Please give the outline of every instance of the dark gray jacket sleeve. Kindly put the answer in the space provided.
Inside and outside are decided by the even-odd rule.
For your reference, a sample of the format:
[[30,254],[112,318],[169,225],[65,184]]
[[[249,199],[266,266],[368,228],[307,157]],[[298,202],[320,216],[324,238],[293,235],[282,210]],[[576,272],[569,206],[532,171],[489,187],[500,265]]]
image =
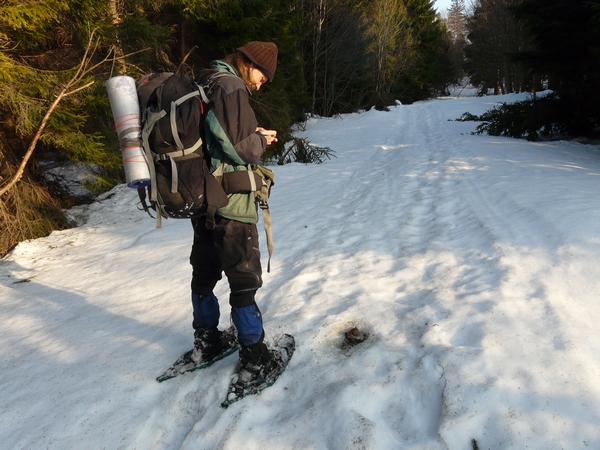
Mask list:
[[232,162],[251,164],[255,164],[265,151],[267,144],[266,139],[255,130],[258,125],[253,109],[250,104],[250,94],[240,77],[230,76],[223,80],[223,89],[219,89],[217,96],[214,100],[213,112],[214,114],[213,123],[208,123],[209,129],[215,136],[220,136],[219,140],[225,153]]

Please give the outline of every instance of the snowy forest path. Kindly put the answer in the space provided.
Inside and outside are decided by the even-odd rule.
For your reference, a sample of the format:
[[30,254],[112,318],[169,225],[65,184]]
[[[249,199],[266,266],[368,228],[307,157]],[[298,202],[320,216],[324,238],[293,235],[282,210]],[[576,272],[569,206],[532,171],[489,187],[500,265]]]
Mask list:
[[[69,212],[88,221],[82,226],[23,243],[0,262],[0,312],[4,319],[0,335],[2,443],[11,448],[61,447],[193,449],[200,448],[446,449],[478,448],[600,448],[600,339],[596,330],[600,317],[600,206],[600,153],[597,147],[567,142],[533,142],[471,134],[476,124],[454,120],[465,111],[479,115],[501,100],[493,96],[434,100],[328,119],[312,118],[297,135],[320,147],[330,147],[336,156],[322,164],[293,163],[275,167],[276,181],[270,201],[276,252],[256,298],[265,320],[266,339],[284,332],[295,336],[296,350],[288,368],[272,387],[224,409],[219,407],[239,360],[233,355],[204,370],[158,384],[154,378],[192,344],[189,255],[193,232],[188,220],[168,220],[157,230],[154,221],[135,208],[138,193],[122,184],[93,203]],[[229,284],[223,279],[213,290],[221,305],[221,328],[229,326]],[[346,337],[356,327],[360,342]]]
[[[282,251],[290,271],[280,284],[275,278],[266,306],[282,297],[296,297],[297,307],[283,314],[285,322],[295,317],[300,340],[311,342],[313,357],[333,358],[330,347],[340,333],[354,324],[367,330],[373,337],[371,345],[393,344],[405,350],[389,358],[405,370],[404,375],[392,381],[400,397],[387,407],[401,418],[401,428],[419,427],[409,419],[409,411],[421,410],[420,435],[441,436],[461,416],[462,398],[466,396],[464,380],[474,376],[481,361],[511,360],[511,353],[521,351],[522,358],[549,364],[542,355],[521,350],[521,339],[547,335],[548,325],[557,329],[544,345],[566,348],[574,337],[563,335],[560,324],[565,317],[564,307],[554,305],[546,284],[553,265],[572,261],[564,233],[536,204],[544,188],[528,198],[518,189],[520,177],[539,176],[546,168],[521,167],[495,153],[496,144],[491,137],[474,141],[472,136],[458,133],[443,108],[432,108],[427,102],[394,109],[394,114],[371,115],[372,124],[362,120],[352,127],[353,116],[345,119],[344,135],[350,146],[343,149],[343,157],[316,168],[307,167],[306,191],[297,191],[298,197],[285,202],[301,202],[307,198],[315,199],[314,215],[292,218],[283,224],[282,235],[307,232],[311,238],[301,239]],[[526,383],[526,376],[520,367],[497,367],[498,372]],[[338,150],[336,141],[320,141],[319,129],[311,131],[311,141]],[[382,318],[377,324],[361,320],[365,306]],[[491,162],[507,165],[506,172],[494,173],[488,169]],[[339,298],[339,307],[320,304],[319,298]],[[586,371],[579,359],[564,355],[577,370]],[[507,327],[528,330],[518,335],[506,335]],[[512,393],[499,385],[498,391],[512,401]],[[393,436],[399,424],[389,423],[389,431]],[[538,402],[537,393],[532,393],[527,401]],[[322,327],[314,330],[315,319]],[[507,219],[518,217],[516,224]],[[325,211],[321,205],[333,205]]]

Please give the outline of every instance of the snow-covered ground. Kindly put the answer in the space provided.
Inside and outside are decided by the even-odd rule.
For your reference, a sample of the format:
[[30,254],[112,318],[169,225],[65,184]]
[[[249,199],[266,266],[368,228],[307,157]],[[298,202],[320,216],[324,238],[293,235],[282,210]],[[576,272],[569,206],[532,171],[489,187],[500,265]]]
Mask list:
[[[70,213],[88,221],[83,226],[22,244],[0,262],[0,448],[5,449],[402,449],[567,449],[600,448],[600,181],[600,148],[565,142],[530,142],[470,134],[476,123],[451,121],[467,111],[480,115],[496,102],[523,99],[515,96],[441,99],[332,119],[312,119],[298,135],[335,150],[337,157],[320,165],[293,164],[275,167],[276,181],[271,201],[276,249],[271,269],[258,296],[268,334],[292,333],[298,346],[287,370],[272,388],[224,409],[219,407],[238,361],[233,355],[208,369],[158,384],[155,379],[177,356],[192,346],[189,255],[192,233],[188,220],[166,220],[162,229],[136,207],[136,192],[121,185],[93,204]],[[350,349],[341,349],[345,332],[354,327],[370,335],[366,341]],[[223,312],[221,326],[229,326],[226,281],[217,288]]]

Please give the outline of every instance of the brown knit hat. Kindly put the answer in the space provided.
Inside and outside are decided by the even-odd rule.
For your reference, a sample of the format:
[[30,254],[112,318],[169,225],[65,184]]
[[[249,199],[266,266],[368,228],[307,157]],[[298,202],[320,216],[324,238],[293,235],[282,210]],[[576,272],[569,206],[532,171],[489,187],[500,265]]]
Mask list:
[[236,49],[243,54],[262,71],[269,81],[273,80],[276,69],[278,50],[277,45],[271,42],[252,41],[239,48]]

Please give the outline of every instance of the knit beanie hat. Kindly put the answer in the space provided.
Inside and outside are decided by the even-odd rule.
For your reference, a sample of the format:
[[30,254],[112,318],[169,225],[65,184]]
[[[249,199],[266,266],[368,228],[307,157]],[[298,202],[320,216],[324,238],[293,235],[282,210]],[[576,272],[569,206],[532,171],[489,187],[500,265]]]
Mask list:
[[276,44],[269,42],[252,41],[239,48],[236,49],[243,54],[262,71],[269,81],[273,80],[276,69],[278,50]]

